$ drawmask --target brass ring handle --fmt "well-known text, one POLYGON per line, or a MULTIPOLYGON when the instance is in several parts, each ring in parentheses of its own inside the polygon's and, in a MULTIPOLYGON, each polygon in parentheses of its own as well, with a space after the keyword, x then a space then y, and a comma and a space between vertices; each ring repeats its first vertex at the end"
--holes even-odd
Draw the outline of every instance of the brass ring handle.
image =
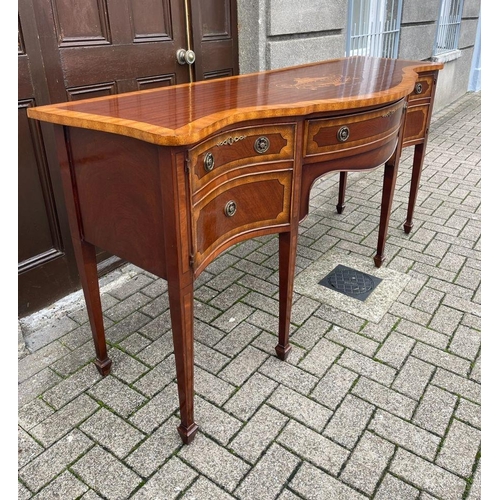
POLYGON ((206 172, 209 172, 213 170, 215 166, 215 162, 213 154, 209 152, 205 155, 203 163, 204 163, 204 168, 206 172))
POLYGON ((343 126, 338 130, 337 134, 337 138, 339 142, 344 142, 349 138, 350 132, 349 128, 347 126, 343 126))
POLYGON ((227 217, 231 217, 235 215, 237 209, 236 202, 232 200, 228 202, 227 202, 224 209, 224 213, 227 217))
POLYGON ((415 93, 417 94, 421 94, 423 90, 423 88, 422 83, 416 83, 415 88, 415 93))
POLYGON ((254 148, 257 153, 262 154, 266 152, 269 148, 270 146, 270 142, 268 138, 264 136, 261 136, 256 140, 254 144, 254 148))

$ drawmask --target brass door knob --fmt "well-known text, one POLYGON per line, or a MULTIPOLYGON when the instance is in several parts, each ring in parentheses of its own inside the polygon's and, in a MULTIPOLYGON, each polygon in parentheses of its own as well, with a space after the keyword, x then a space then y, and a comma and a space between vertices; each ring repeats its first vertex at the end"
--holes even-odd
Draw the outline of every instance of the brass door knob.
POLYGON ((186 64, 191 65, 195 62, 196 58, 195 52, 191 50, 179 49, 176 54, 177 59, 178 63, 182 65, 186 64))

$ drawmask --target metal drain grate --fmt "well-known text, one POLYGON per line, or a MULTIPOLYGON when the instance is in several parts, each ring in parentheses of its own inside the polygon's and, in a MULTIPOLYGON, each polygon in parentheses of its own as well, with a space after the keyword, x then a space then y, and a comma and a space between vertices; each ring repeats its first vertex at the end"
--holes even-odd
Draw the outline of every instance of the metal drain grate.
POLYGON ((364 301, 382 280, 381 279, 342 265, 339 265, 319 282, 319 284, 353 298, 364 301))

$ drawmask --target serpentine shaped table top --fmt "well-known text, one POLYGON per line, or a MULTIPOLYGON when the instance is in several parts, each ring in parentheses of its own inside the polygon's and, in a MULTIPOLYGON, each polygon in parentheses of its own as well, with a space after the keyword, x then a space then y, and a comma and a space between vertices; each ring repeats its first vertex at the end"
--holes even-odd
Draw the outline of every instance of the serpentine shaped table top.
POLYGON ((418 72, 441 69, 443 64, 405 60, 363 57, 355 56, 287 68, 174 86, 44 106, 28 109, 28 115, 32 118, 59 124, 104 131, 129 136, 155 144, 171 146, 189 144, 200 140, 224 127, 243 121, 282 116, 303 116, 313 113, 366 107, 395 101, 412 93, 418 72))

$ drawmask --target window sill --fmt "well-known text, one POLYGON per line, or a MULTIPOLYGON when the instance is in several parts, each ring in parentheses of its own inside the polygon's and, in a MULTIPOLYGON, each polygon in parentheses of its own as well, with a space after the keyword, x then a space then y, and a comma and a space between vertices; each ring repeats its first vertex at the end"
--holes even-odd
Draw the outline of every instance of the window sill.
POLYGON ((446 63, 456 59, 460 58, 462 54, 461 50, 457 49, 451 51, 443 53, 438 55, 432 56, 431 60, 434 62, 446 63))

